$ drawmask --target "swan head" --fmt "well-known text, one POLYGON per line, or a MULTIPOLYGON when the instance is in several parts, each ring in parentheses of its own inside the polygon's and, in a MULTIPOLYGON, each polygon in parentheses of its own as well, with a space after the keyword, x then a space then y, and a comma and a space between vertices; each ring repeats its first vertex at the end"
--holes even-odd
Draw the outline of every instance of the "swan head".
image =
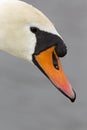
POLYGON ((59 34, 50 20, 40 11, 34 7, 24 2, 16 0, 3 0, 5 1, 0 1, 0 49, 18 57, 24 58, 25 59, 31 62, 37 66, 48 78, 54 85, 57 88, 73 102, 75 100, 76 96, 76 95, 70 84, 65 75, 62 68, 59 57, 62 57, 66 55, 67 51, 66 45, 65 44, 62 38, 59 34))

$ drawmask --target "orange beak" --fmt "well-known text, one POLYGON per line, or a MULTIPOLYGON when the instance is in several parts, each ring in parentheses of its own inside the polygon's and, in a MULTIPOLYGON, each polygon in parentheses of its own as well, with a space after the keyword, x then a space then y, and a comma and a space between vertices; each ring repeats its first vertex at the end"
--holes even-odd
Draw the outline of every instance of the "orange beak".
POLYGON ((64 73, 61 65, 60 60, 55 51, 55 47, 52 47, 42 52, 38 55, 35 55, 35 59, 38 64, 39 68, 45 73, 48 78, 49 78, 56 88, 57 88, 66 96, 67 96, 73 103, 76 97, 76 95, 74 91, 71 87, 71 86, 66 77, 64 73))

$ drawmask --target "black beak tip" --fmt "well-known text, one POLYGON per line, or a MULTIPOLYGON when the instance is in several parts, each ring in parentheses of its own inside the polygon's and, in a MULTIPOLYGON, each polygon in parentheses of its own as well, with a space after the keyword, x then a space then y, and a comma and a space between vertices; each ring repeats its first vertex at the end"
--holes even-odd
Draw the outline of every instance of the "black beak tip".
POLYGON ((76 93, 73 89, 74 94, 74 98, 70 98, 71 102, 73 103, 76 99, 76 93))
POLYGON ((73 88, 74 96, 73 98, 72 98, 67 95, 62 91, 60 91, 62 90, 58 88, 54 85, 57 89, 69 99, 70 99, 71 102, 74 103, 76 99, 76 92, 74 90, 73 88))

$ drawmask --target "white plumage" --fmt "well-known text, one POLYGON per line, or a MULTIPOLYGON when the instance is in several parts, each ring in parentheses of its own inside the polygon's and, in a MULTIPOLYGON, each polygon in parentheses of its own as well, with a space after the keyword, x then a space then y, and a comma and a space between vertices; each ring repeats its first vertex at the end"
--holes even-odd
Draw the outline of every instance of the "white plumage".
POLYGON ((34 34, 33 35, 30 31, 30 26, 34 26, 46 31, 51 32, 54 34, 58 34, 52 23, 51 23, 47 17, 38 10, 31 5, 27 4, 24 2, 16 0, 4 0, 0 1, 0 49, 10 53, 19 57, 21 57, 30 60, 32 59, 31 56, 33 54, 35 47, 36 40, 34 34))

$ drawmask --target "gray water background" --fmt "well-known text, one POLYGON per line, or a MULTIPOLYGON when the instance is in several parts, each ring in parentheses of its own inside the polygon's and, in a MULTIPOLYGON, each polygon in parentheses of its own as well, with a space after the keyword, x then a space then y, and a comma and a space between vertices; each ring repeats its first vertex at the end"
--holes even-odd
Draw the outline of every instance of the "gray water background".
POLYGON ((58 31, 62 36, 68 48, 68 52, 67 56, 63 59, 61 61, 63 65, 64 70, 66 74, 77 94, 76 102, 72 104, 69 100, 58 91, 38 69, 31 64, 21 59, 19 59, 3 52, 0 52, 0 130, 87 130, 87 0, 28 0, 24 0, 33 5, 41 10, 50 18, 56 27, 58 31))

